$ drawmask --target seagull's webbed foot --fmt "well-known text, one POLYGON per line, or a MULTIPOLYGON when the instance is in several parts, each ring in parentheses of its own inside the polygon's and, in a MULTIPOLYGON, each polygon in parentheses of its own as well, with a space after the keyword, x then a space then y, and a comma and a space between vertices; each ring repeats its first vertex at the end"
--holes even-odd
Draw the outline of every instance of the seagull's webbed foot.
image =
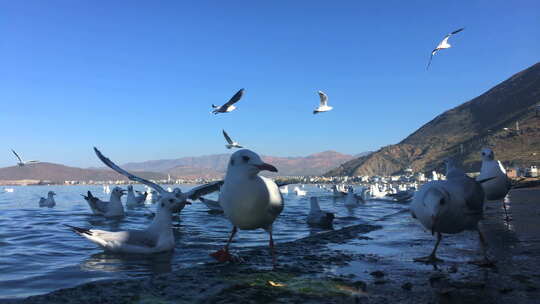
POLYGON ((424 257, 414 258, 414 262, 418 262, 430 264, 434 264, 439 262, 443 262, 443 260, 436 257, 437 256, 432 254, 424 257))
POLYGON ((221 263, 228 262, 239 263, 243 261, 240 257, 232 255, 227 249, 223 248, 209 255, 211 256, 221 263))
POLYGON ((484 259, 470 261, 467 263, 472 264, 478 266, 478 267, 491 268, 496 266, 495 263, 496 261, 490 259, 486 257, 482 258, 484 259))

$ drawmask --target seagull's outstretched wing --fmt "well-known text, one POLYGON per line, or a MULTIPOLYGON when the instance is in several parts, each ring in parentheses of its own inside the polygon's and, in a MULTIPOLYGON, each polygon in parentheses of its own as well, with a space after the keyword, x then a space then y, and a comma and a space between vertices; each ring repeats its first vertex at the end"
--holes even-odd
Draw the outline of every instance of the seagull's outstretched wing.
POLYGON ((318 91, 318 93, 320 97, 320 106, 327 106, 328 99, 327 95, 323 92, 322 91, 318 91))
POLYGON ((24 163, 29 164, 33 164, 41 162, 37 160, 29 160, 31 161, 27 161, 24 163))
POLYGON ((231 105, 235 103, 240 100, 243 96, 245 90, 242 88, 225 104, 222 107, 226 108, 231 105))
POLYGON ((223 130, 223 134, 225 138, 228 143, 228 144, 232 145, 233 143, 232 139, 231 139, 225 131, 226 130, 223 130))
POLYGON ((157 184, 154 183, 147 180, 134 175, 126 171, 118 166, 114 163, 108 158, 103 155, 95 146, 94 150, 99 159, 110 168, 119 173, 125 176, 129 179, 133 181, 136 181, 146 185, 152 188, 161 194, 162 193, 166 192, 162 187, 157 184))
POLYGON ((186 193, 188 198, 192 200, 194 200, 198 199, 202 196, 211 193, 218 191, 219 191, 224 182, 223 180, 219 180, 221 181, 217 181, 209 183, 193 188, 186 193))
POLYGON ((22 163, 23 162, 19 155, 12 149, 11 150, 15 156, 16 156, 20 163, 21 162, 22 163))
POLYGON ((428 70, 431 64, 433 56, 436 54, 437 50, 436 48, 435 50, 433 50, 430 56, 427 67, 426 66, 426 70, 428 70))
POLYGON ((460 29, 454 31, 449 34, 448 36, 456 34, 464 30, 464 28, 460 28, 460 29))

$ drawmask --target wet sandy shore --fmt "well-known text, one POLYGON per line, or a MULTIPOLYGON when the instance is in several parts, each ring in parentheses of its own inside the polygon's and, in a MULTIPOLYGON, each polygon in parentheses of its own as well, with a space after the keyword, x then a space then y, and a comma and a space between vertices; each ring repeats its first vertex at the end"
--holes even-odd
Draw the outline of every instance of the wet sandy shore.
POLYGON ((440 247, 440 255, 445 261, 436 265, 425 265, 412 262, 412 257, 426 255, 430 252, 435 241, 427 232, 424 238, 408 239, 403 224, 393 224, 390 219, 381 219, 381 226, 363 224, 325 233, 288 243, 277 244, 280 264, 276 270, 271 270, 271 260, 265 247, 242 250, 239 254, 247 260, 243 264, 222 264, 212 263, 146 279, 107 281, 96 282, 16 301, 6 301, 16 303, 476 303, 540 303, 540 188, 514 189, 510 194, 509 211, 512 221, 504 222, 504 213, 500 202, 488 202, 483 228, 490 244, 489 255, 497 261, 495 268, 482 268, 466 263, 479 257, 479 247, 476 235, 472 232, 446 237, 440 247))

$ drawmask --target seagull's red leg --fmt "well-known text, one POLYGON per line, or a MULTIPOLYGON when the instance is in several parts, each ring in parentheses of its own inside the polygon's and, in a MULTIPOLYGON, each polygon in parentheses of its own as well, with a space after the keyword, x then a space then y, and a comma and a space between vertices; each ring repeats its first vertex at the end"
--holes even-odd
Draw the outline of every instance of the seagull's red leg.
POLYGON ((226 244, 223 249, 221 249, 209 255, 216 259, 216 260, 220 262, 233 261, 235 260, 233 256, 229 253, 229 246, 231 242, 237 231, 237 227, 235 226, 234 226, 230 236, 226 244))
POLYGON ((276 268, 276 265, 277 263, 275 251, 273 238, 272 234, 272 230, 269 230, 269 237, 270 235, 269 243, 269 247, 271 252, 273 264, 273 268, 276 268))

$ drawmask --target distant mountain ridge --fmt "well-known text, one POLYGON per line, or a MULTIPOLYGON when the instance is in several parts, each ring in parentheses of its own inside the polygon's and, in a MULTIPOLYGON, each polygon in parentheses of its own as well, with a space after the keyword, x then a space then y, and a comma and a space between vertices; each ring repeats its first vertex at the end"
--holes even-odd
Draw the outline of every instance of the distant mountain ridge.
MULTIPOLYGON (((142 162, 133 162, 124 164, 123 167, 130 170, 158 172, 168 174, 177 177, 193 177, 197 176, 208 177, 220 177, 224 175, 231 154, 216 154, 196 157, 185 157, 176 159, 154 160, 142 162)), ((272 164, 278 168, 278 175, 283 176, 308 175, 320 175, 333 168, 341 164, 354 158, 354 156, 340 153, 335 151, 326 151, 302 157, 286 157, 262 156, 263 160, 272 164)))
POLYGON ((516 74, 479 96, 443 113, 421 127, 399 143, 387 146, 369 155, 353 159, 326 173, 327 176, 344 175, 352 176, 359 175, 389 175, 399 173, 408 168, 418 171, 442 170, 443 159, 450 156, 455 157, 462 162, 465 169, 475 171, 479 170, 480 162, 480 151, 482 147, 489 146, 494 150, 496 157, 507 165, 534 164, 540 165, 540 116, 536 110, 540 100, 540 62, 516 74))

